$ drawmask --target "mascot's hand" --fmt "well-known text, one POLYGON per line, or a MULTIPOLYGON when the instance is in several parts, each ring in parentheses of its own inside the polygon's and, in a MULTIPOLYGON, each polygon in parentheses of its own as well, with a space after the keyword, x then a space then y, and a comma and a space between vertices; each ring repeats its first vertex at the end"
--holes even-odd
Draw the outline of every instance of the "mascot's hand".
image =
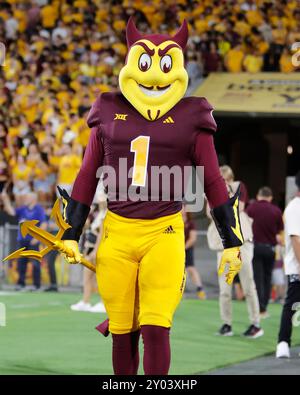
POLYGON ((65 259, 71 264, 80 263, 82 258, 82 256, 79 250, 78 242, 74 240, 61 240, 56 242, 56 247, 60 252, 64 254, 65 259))
POLYGON ((242 264, 240 252, 240 247, 234 247, 230 248, 224 249, 219 267, 218 272, 219 277, 223 274, 227 264, 229 264, 229 269, 227 273, 226 274, 226 281, 229 285, 232 284, 234 278, 236 274, 238 274, 241 268, 242 264))

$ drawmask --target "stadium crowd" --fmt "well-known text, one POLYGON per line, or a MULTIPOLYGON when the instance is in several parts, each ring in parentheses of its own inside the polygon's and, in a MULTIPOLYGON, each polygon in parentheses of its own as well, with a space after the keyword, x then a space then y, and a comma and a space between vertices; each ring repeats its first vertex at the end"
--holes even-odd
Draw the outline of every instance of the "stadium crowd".
POLYGON ((118 81, 118 75, 126 55, 126 47, 124 31, 128 17, 134 14, 140 31, 156 31, 173 33, 185 17, 189 23, 190 41, 187 53, 187 68, 192 82, 213 71, 239 72, 278 71, 289 72, 294 71, 291 61, 290 44, 300 40, 300 0, 272 1, 255 0, 221 1, 207 0, 197 1, 181 0, 176 2, 155 0, 146 2, 139 0, 110 1, 86 0, 33 0, 23 1, 9 0, 0 2, 0 41, 6 45, 5 66, 0 68, 0 190, 10 182, 17 206, 32 186, 38 193, 40 202, 51 205, 57 182, 69 190, 80 166, 83 151, 90 135, 84 118, 98 93, 116 89, 118 81))

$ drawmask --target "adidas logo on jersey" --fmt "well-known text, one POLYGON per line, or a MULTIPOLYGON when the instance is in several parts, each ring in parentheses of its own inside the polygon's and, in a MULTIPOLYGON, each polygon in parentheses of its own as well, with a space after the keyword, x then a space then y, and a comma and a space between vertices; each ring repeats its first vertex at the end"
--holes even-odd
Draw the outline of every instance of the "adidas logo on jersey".
POLYGON ((168 227, 168 229, 167 227, 163 233, 168 234, 172 234, 176 233, 173 228, 172 225, 168 227))
POLYGON ((172 117, 169 116, 169 117, 164 120, 163 123, 174 123, 174 119, 173 121, 172 117))

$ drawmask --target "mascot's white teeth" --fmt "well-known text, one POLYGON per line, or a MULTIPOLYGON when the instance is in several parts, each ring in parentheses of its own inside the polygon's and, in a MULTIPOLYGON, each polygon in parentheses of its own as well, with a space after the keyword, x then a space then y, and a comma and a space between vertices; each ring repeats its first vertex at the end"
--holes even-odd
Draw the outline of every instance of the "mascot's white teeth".
POLYGON ((162 95, 168 91, 170 89, 171 85, 170 85, 164 89, 156 90, 151 89, 151 90, 144 87, 140 85, 139 86, 139 87, 144 94, 151 97, 158 97, 162 95))

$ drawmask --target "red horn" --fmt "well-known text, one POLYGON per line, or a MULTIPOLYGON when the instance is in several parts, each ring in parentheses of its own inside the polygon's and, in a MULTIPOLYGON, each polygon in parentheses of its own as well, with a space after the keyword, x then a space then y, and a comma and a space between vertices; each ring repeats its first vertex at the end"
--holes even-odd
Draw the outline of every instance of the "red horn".
POLYGON ((137 29, 133 20, 133 18, 131 15, 130 17, 127 24, 126 31, 126 36, 128 49, 132 44, 141 39, 142 39, 142 35, 140 33, 137 29))
POLYGON ((172 41, 176 42, 180 47, 184 50, 186 46, 188 38, 188 26, 186 20, 184 20, 180 28, 175 35, 175 36, 172 37, 172 41))

